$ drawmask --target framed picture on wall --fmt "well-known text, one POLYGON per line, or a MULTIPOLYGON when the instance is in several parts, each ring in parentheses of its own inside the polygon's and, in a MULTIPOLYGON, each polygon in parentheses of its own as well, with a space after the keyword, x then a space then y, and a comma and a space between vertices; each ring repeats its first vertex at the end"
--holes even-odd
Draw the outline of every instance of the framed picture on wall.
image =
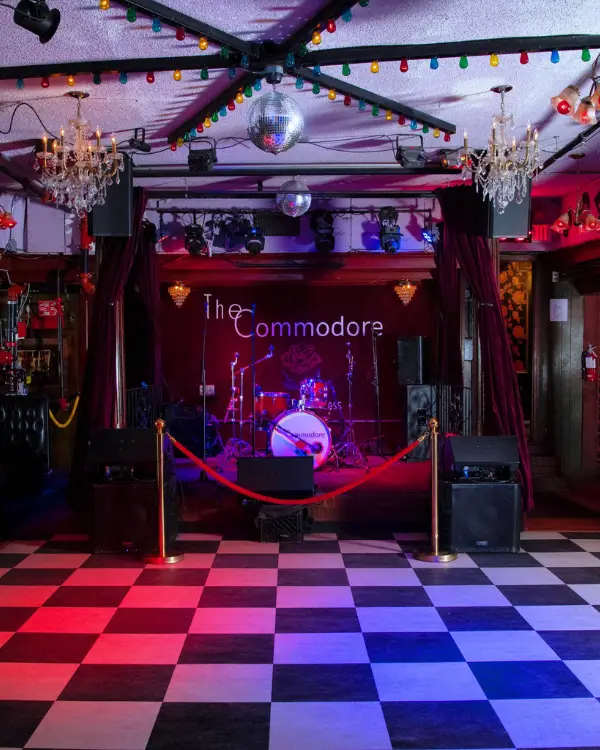
POLYGON ((499 281, 502 311, 510 343, 514 366, 517 373, 528 373, 530 364, 530 308, 533 268, 532 261, 501 260, 499 281))

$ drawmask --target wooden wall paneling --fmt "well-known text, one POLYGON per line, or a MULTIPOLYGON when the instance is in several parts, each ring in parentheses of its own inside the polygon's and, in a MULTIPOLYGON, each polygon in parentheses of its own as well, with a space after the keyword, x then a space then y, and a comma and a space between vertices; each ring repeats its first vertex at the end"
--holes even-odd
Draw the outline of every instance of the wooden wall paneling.
MULTIPOLYGON (((599 386, 598 382, 582 382, 582 397, 583 401, 582 426, 582 472, 584 476, 592 476, 598 474, 598 432, 599 386)), ((600 346, 600 294, 584 296, 584 310, 583 347, 590 343, 594 346, 600 346)))
POLYGON ((531 362, 532 372, 532 404, 531 439, 534 444, 541 445, 547 445, 549 439, 548 418, 549 358, 549 335, 548 316, 551 272, 544 263, 534 262, 533 269, 533 281, 532 300, 533 308, 531 362))

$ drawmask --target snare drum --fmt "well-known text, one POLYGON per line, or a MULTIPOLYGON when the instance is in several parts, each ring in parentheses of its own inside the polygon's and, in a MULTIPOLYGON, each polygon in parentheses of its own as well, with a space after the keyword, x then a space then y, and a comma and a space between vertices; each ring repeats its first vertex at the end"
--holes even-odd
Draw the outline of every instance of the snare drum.
POLYGON ((280 392, 259 392, 255 397, 255 416, 258 421, 274 421, 278 415, 289 409, 290 403, 290 397, 288 393, 280 392))
POLYGON ((323 410, 328 408, 328 404, 332 397, 332 393, 331 382, 312 378, 303 380, 300 385, 300 389, 301 399, 305 408, 315 410, 323 410))

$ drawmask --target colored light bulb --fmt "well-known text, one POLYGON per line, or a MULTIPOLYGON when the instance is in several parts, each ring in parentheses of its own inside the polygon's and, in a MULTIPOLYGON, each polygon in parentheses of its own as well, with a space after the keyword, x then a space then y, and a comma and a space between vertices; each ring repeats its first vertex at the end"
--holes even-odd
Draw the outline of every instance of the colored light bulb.
POLYGON ((447 133, 444 133, 444 141, 448 143, 449 142, 451 141, 451 135, 449 132, 445 132, 447 133))
POLYGON ((18 78, 16 82, 16 88, 20 90, 24 89, 25 85, 23 78, 18 78))
POLYGON ((410 124, 410 128, 411 130, 416 131, 418 128, 418 123, 413 119, 410 124))
POLYGON ((342 12, 341 16, 342 20, 346 23, 350 22, 352 19, 352 13, 350 8, 347 9, 342 12))
POLYGON ((202 123, 198 123, 196 126, 196 131, 199 135, 200 134, 204 131, 204 127, 202 123))
POLYGON ((50 84, 49 79, 47 76, 43 76, 41 80, 41 87, 44 88, 49 88, 50 84))
POLYGON ((301 76, 297 76, 295 83, 295 87, 298 91, 303 89, 304 82, 302 77, 301 76))
POLYGON ((393 114, 391 110, 387 110, 385 116, 386 121, 391 121, 393 118, 393 114))
POLYGON ((400 126, 404 126, 406 123, 406 119, 403 115, 399 115, 398 117, 398 121, 397 121, 400 126))
POLYGON ((219 118, 219 116, 217 112, 214 112, 211 117, 211 119, 213 123, 217 123, 219 118))
POLYGON ((74 86, 76 82, 74 76, 70 74, 69 76, 68 74, 66 81, 68 86, 74 86))
POLYGON ((551 63, 556 64, 560 62, 560 56, 558 50, 553 50, 550 59, 551 63))
POLYGON ((345 76, 350 76, 351 74, 351 69, 349 64, 348 63, 344 63, 342 67, 342 74, 345 76))
POLYGON ((126 20, 131 23, 135 22, 137 18, 137 12, 135 7, 130 6, 127 10, 126 15, 126 20))
POLYGON ((367 7, 369 4, 369 0, 359 0, 359 5, 362 7, 367 7))
POLYGON ((344 106, 349 107, 350 107, 352 103, 352 99, 350 95, 346 94, 344 97, 344 106))
POLYGON ((439 62, 437 57, 432 57, 430 61, 430 69, 435 70, 439 69, 439 62))
POLYGON ((245 87, 244 94, 246 98, 251 98, 253 94, 252 86, 248 85, 245 87))
POLYGON ((175 35, 176 40, 179 41, 184 41, 185 39, 185 29, 182 27, 177 27, 175 35))
POLYGON ((236 70, 233 66, 228 69, 228 77, 230 80, 234 80, 236 77, 236 70))
POLYGON ((257 79, 254 83, 253 86, 254 90, 258 92, 262 90, 262 83, 261 79, 257 79))
POLYGON ((245 69, 248 69, 250 64, 248 55, 244 53, 244 54, 241 55, 240 62, 241 67, 245 69))
POLYGON ((227 110, 226 106, 222 106, 219 111, 219 117, 225 117, 227 114, 227 110))
POLYGON ((122 84, 126 84, 128 80, 127 74, 125 71, 121 71, 119 75, 119 82, 122 84))
POLYGON ((423 124, 422 130, 423 134, 428 134, 429 132, 429 127, 427 124, 423 124))
POLYGON ((380 109, 378 105, 376 104, 375 103, 372 107, 372 111, 371 113, 373 117, 378 117, 380 113, 380 109))
POLYGON ((177 144, 174 142, 173 141, 170 145, 170 150, 174 152, 177 150, 177 144))
POLYGON ((232 100, 227 104, 227 109, 230 111, 234 111, 235 109, 235 102, 236 101, 232 100))
POLYGON ((315 30, 312 35, 312 36, 311 40, 312 44, 317 46, 321 44, 322 39, 320 34, 319 31, 315 30))
POLYGON ((286 63, 285 63, 287 67, 294 67, 295 65, 295 57, 293 52, 288 52, 286 56, 286 63))
POLYGON ((110 0, 99 0, 99 2, 98 6, 101 11, 105 11, 109 9, 110 9, 110 0))
POLYGON ((190 138, 190 134, 186 132, 185 134, 184 132, 183 141, 185 142, 189 142, 190 138))
POLYGON ((329 19, 327 23, 326 28, 329 33, 333 33, 337 30, 335 19, 331 18, 332 19, 329 19))
POLYGON ((522 51, 520 54, 520 64, 524 65, 529 63, 529 56, 527 51, 522 51))
POLYGON ((313 69, 313 72, 315 76, 319 76, 322 74, 321 67, 319 64, 316 64, 313 69))
POLYGON ((373 61, 371 64, 370 69, 371 73, 375 73, 374 74, 379 72, 379 65, 378 61, 373 61))
POLYGON ((177 147, 182 147, 184 143, 184 141, 183 137, 179 137, 176 142, 177 143, 177 147))
POLYGON ((209 73, 207 68, 203 67, 200 72, 200 79, 203 80, 208 80, 209 78, 209 73))
POLYGON ((162 30, 162 24, 160 18, 156 17, 154 17, 152 21, 152 31, 155 33, 160 33, 162 30))
POLYGON ((402 58, 400 65, 400 71, 404 73, 408 71, 409 67, 408 61, 406 58, 402 58))
POLYGON ((318 82, 314 82, 312 88, 312 93, 316 95, 320 93, 320 85, 318 82))
POLYGON ((302 42, 299 46, 298 50, 298 54, 302 57, 306 56, 308 53, 308 48, 306 44, 307 43, 302 42))
POLYGON ((334 89, 330 89, 328 93, 328 99, 332 101, 334 101, 336 98, 336 92, 334 89))
POLYGON ((197 132, 196 128, 192 128, 189 135, 190 139, 193 138, 197 137, 197 132))
MULTIPOLYGON (((99 85, 102 83, 101 74, 99 73, 94 73, 93 76, 93 81, 94 85, 99 85)), ((74 84, 70 84, 68 85, 72 85, 74 84)))
POLYGON ((203 36, 202 35, 199 39, 198 44, 200 50, 205 51, 208 49, 209 43, 207 38, 203 36))
POLYGON ((500 62, 499 57, 496 53, 492 53, 490 56, 489 63, 491 67, 498 67, 500 62))
POLYGON ((242 92, 240 89, 236 95, 235 99, 238 104, 242 104, 244 100, 244 97, 242 92))
POLYGON ((147 83, 152 84, 155 82, 155 76, 153 72, 148 72, 146 76, 146 79, 147 83))
POLYGON ((182 78, 182 74, 180 70, 179 69, 175 69, 173 73, 173 79, 176 81, 181 81, 182 78))
POLYGON ((220 49, 220 54, 221 58, 226 60, 229 59, 230 53, 230 51, 228 47, 224 45, 222 45, 220 49))
POLYGON ((459 64, 460 69, 464 69, 468 68, 468 59, 466 55, 462 55, 460 59, 459 64))
POLYGON ((440 136, 440 129, 438 128, 434 128, 433 133, 433 137, 435 138, 439 138, 440 136))
POLYGON ((581 58, 583 62, 588 62, 591 60, 591 56, 590 52, 588 48, 582 48, 581 58))
POLYGON ((358 110, 361 111, 361 112, 366 110, 366 102, 362 99, 360 99, 358 105, 358 110))
POLYGON ((206 129, 211 127, 211 120, 209 116, 206 116, 205 121, 204 119, 203 127, 206 129))

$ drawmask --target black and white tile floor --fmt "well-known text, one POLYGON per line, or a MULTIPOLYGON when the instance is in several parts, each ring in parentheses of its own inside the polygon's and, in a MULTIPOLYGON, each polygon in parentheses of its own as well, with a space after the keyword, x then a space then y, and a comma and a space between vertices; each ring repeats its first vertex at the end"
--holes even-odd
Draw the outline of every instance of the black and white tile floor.
POLYGON ((586 533, 524 532, 520 554, 461 555, 455 563, 436 567, 411 559, 414 537, 399 534, 368 541, 313 533, 299 546, 224 540, 214 535, 182 534, 179 545, 187 553, 183 563, 168 569, 146 566, 135 559, 88 554, 85 540, 76 536, 54 537, 50 542, 13 542, 0 548, 0 748, 37 748, 87 750, 215 750, 386 750, 390 748, 455 749, 600 747, 600 534, 586 533))

